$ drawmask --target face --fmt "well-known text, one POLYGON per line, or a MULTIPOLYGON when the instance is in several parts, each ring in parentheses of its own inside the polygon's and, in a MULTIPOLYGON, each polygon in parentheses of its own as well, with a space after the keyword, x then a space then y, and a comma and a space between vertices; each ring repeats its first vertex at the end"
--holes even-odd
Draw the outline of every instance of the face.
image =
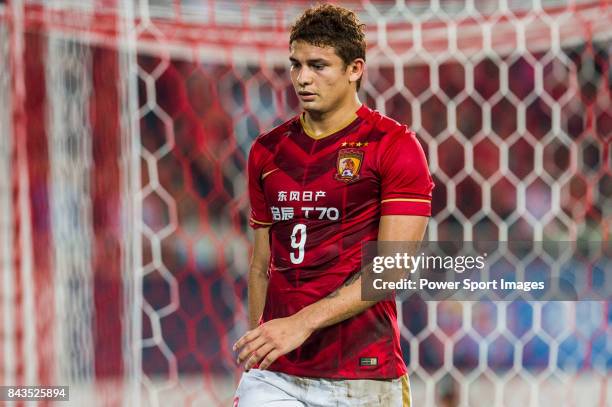
POLYGON ((325 113, 338 108, 353 97, 356 91, 356 82, 361 76, 363 65, 363 61, 359 59, 347 66, 335 52, 334 47, 319 47, 303 41, 293 41, 290 47, 291 79, 303 109, 310 112, 325 113))

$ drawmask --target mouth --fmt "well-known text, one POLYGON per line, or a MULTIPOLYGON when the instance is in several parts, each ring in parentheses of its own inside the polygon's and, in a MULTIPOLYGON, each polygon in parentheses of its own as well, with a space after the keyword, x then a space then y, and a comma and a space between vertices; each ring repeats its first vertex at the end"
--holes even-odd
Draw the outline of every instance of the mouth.
POLYGON ((303 91, 299 91, 298 94, 301 99, 305 101, 313 100, 315 98, 316 94, 311 92, 303 91))

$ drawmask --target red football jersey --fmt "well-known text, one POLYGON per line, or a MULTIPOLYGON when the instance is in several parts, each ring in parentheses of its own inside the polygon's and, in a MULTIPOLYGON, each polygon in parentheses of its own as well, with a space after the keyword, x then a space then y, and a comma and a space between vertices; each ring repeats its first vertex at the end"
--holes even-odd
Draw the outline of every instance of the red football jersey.
MULTIPOLYGON (((433 184, 423 150, 415 136, 407 127, 362 105, 351 122, 333 134, 317 140, 308 135, 299 116, 258 137, 251 148, 248 165, 249 191, 252 210, 250 222, 252 227, 270 226, 271 259, 268 271, 269 281, 262 322, 292 315, 304 307, 329 295, 360 269, 362 241, 377 240, 380 215, 411 215, 430 216, 433 184)), ((316 331, 297 349, 278 359, 268 369, 300 376, 326 378, 360 379, 367 378, 383 379, 396 378, 407 372, 401 353, 395 301, 381 301, 360 314, 334 325, 316 331)))

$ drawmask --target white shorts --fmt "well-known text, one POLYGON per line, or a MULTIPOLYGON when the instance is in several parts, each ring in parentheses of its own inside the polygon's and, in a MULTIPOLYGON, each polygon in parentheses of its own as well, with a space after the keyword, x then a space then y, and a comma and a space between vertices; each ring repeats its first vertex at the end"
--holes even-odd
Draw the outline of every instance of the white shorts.
POLYGON ((266 370, 252 369, 243 374, 235 394, 233 407, 329 407, 333 406, 344 407, 411 407, 411 398, 408 374, 399 378, 390 380, 380 380, 358 379, 348 380, 305 378, 266 370))

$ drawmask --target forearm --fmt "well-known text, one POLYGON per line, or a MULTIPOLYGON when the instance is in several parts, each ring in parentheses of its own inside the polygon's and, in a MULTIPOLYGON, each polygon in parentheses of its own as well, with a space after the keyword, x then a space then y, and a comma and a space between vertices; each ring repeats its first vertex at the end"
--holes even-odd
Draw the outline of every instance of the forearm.
MULTIPOLYGON (((259 363, 259 369, 266 369, 280 357, 294 350, 303 344, 315 331, 338 323, 361 313, 387 296, 374 297, 375 301, 362 301, 362 285, 361 272, 358 272, 345 281, 342 286, 318 301, 303 308, 298 312, 290 316, 272 319, 255 328, 264 306, 265 291, 264 286, 255 276, 249 277, 249 299, 252 328, 235 343, 233 349, 238 352, 237 363, 245 362, 245 369, 249 369, 259 363), (260 301, 255 300, 259 293, 260 301)), ((426 222, 425 218, 420 219, 409 216, 382 216, 380 225, 378 241, 417 241, 422 238, 426 222)), ((259 264, 266 264, 262 260, 259 264)), ((261 257, 266 259, 270 257, 261 257)))
MULTIPOLYGON (((309 329, 316 330, 335 324, 352 317, 362 312, 384 298, 388 298, 388 293, 381 291, 380 296, 373 301, 363 301, 361 287, 362 281, 360 272, 352 276, 338 289, 326 297, 300 310, 296 315, 309 329)), ((423 238, 428 219, 424 217, 388 216, 382 216, 380 225, 378 238, 378 242, 420 242, 423 238)), ((401 272, 397 271, 393 277, 397 282, 402 276, 401 272)), ((411 250, 415 248, 414 244, 409 246, 411 250)))
POLYGON ((309 329, 314 330, 320 329, 335 324, 352 317, 362 312, 379 301, 365 301, 361 300, 361 278, 360 274, 356 274, 338 289, 326 297, 300 310, 296 315, 309 329))
POLYGON ((261 270, 251 268, 248 277, 248 302, 249 310, 248 308, 249 320, 249 329, 253 329, 257 327, 265 305, 268 282, 268 278, 265 272, 261 270))

